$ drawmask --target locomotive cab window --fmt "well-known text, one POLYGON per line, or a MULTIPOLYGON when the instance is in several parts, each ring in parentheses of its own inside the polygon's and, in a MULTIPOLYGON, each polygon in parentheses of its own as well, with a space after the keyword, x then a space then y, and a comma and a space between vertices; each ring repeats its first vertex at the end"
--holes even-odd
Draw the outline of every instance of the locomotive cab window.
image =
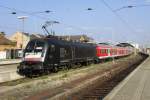
POLYGON ((36 53, 40 53, 43 52, 44 44, 43 42, 38 42, 40 41, 36 42, 34 49, 34 50, 36 53))
POLYGON ((44 42, 38 41, 33 41, 29 42, 29 43, 26 48, 24 54, 25 52, 24 56, 29 56, 27 57, 31 56, 35 55, 34 56, 36 55, 36 57, 42 57, 43 56, 43 52, 45 44, 44 42))

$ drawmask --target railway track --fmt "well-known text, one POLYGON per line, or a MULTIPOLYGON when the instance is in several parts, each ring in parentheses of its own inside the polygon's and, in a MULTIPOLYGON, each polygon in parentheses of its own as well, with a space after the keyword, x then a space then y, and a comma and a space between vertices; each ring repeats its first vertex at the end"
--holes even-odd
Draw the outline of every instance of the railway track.
POLYGON ((141 64, 142 61, 146 59, 146 57, 143 59, 142 59, 138 62, 129 67, 128 67, 117 74, 108 80, 102 83, 102 84, 97 83, 93 84, 96 85, 92 87, 87 90, 83 90, 80 96, 80 94, 78 95, 74 95, 70 98, 74 98, 82 100, 103 100, 106 95, 117 85, 129 74, 140 64, 141 64))
MULTIPOLYGON (((112 62, 108 62, 108 64, 99 64, 103 66, 100 67, 99 65, 95 65, 90 68, 94 69, 97 68, 97 73, 94 72, 87 67, 83 68, 84 69, 78 70, 81 68, 74 70, 74 69, 70 71, 61 73, 62 72, 52 74, 45 77, 45 76, 40 77, 31 79, 30 78, 26 79, 19 79, 19 80, 8 83, 1 84, 0 86, 2 86, 5 88, 8 86, 10 89, 6 91, 1 92, 0 95, 1 93, 0 99, 2 99, 8 97, 12 97, 15 99, 28 99, 32 100, 34 98, 38 98, 36 99, 43 98, 49 99, 55 98, 55 100, 58 100, 58 98, 64 100, 70 98, 70 100, 82 100, 87 99, 87 100, 91 99, 100 100, 104 98, 120 81, 138 65, 138 63, 134 64, 137 60, 131 60, 135 57, 133 56, 134 57, 125 58, 119 60, 119 63, 116 59, 116 63, 111 66, 112 62), (108 69, 99 71, 98 69, 103 67, 108 67, 108 69), (85 69, 87 74, 83 74, 85 69), (130 66, 136 66, 134 67, 129 67, 130 66), (55 84, 52 86, 53 82, 55 84), (126 68, 125 66, 129 65, 126 68), (65 80, 63 80, 63 76, 64 78, 65 80), (69 80, 71 79, 73 79, 74 80, 69 80), (96 66, 95 67, 95 68, 92 67, 96 66), (90 71, 91 73, 88 72, 90 71), (78 73, 79 75, 76 74, 78 73), (78 76, 81 75, 80 77, 78 76), (95 78, 98 77, 100 78, 95 78), (18 96, 13 96, 16 95, 18 96)), ((143 58, 139 57, 138 60, 143 58)), ((137 62, 142 62, 142 60, 140 61, 137 62)))
POLYGON ((34 100, 32 99, 40 100, 43 98, 47 99, 58 100, 102 100, 117 84, 126 77, 126 75, 135 69, 145 58, 140 58, 136 60, 131 59, 133 60, 131 61, 132 60, 125 61, 127 60, 122 60, 121 62, 113 64, 111 69, 103 71, 104 72, 95 73, 88 76, 86 76, 86 78, 81 79, 62 85, 54 90, 50 89, 46 89, 46 90, 34 95, 33 95, 26 99, 27 100, 34 100))
POLYGON ((90 92, 92 93, 89 93, 83 96, 83 99, 92 99, 97 100, 95 99, 100 100, 102 100, 115 86, 120 82, 131 72, 136 68, 136 66, 134 67, 130 67, 123 71, 117 74, 116 76, 105 82, 101 85, 95 88, 90 92))

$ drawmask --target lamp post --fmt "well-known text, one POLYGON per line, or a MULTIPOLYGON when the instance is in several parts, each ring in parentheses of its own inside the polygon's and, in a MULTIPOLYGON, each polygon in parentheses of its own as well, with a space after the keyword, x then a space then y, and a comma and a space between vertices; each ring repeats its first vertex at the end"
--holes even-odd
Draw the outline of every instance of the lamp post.
POLYGON ((19 17, 16 17, 22 21, 22 39, 21 48, 23 53, 23 46, 24 40, 23 40, 24 28, 24 22, 27 17, 28 19, 28 16, 17 16, 19 17))
MULTIPOLYGON (((24 27, 24 23, 26 18, 27 20, 28 16, 18 16, 17 18, 21 20, 22 20, 22 43, 21 48, 23 51, 24 44, 23 46, 24 43, 23 39, 24 27)), ((30 15, 34 15, 42 13, 49 13, 54 11, 46 10, 45 11, 35 12, 29 13, 25 12, 25 13, 30 15)), ((13 12, 10 14, 17 14, 17 12, 13 12)))

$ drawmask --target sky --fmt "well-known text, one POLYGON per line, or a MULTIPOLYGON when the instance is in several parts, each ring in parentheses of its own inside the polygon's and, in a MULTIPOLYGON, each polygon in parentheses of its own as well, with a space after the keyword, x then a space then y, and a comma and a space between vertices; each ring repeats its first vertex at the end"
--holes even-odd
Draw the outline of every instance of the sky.
POLYGON ((5 32, 9 37, 17 31, 22 31, 30 33, 36 33, 47 34, 42 30, 42 25, 44 25, 46 21, 57 21, 60 23, 58 24, 49 25, 48 30, 51 31, 51 30, 55 31, 56 35, 76 35, 85 34, 92 38, 98 42, 135 42, 140 44, 147 45, 150 41, 150 12, 149 14, 150 8, 150 0, 0 0, 0 31, 5 32), (23 24, 22 20, 18 19, 19 16, 27 16, 23 24), (137 7, 120 9, 121 8, 129 5, 133 5, 137 7), (46 10, 53 11, 49 13, 45 13, 46 10), (87 10, 88 8, 92 8, 92 10, 87 10), (16 14, 12 14, 12 12, 16 12, 16 14), (145 4, 147 6, 141 6, 145 4), (24 29, 23 27, 24 24, 24 29))

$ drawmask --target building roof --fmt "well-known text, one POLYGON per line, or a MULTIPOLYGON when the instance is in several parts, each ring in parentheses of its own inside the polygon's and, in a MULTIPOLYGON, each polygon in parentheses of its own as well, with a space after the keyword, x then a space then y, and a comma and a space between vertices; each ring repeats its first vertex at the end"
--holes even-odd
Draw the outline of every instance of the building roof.
POLYGON ((17 42, 13 42, 5 37, 4 35, 0 35, 0 45, 15 45, 16 43, 17 42))
POLYGON ((97 44, 104 45, 112 46, 113 44, 106 42, 102 42, 97 44))
POLYGON ((41 34, 31 34, 30 37, 32 39, 40 38, 44 38, 45 36, 41 34))
POLYGON ((23 32, 25 33, 21 32, 17 32, 13 35, 16 35, 16 33, 23 34, 23 35, 32 39, 39 38, 44 38, 45 36, 41 34, 37 34, 31 33, 33 34, 27 33, 23 32))
MULTIPOLYGON (((28 33, 23 33, 24 35, 29 36, 31 35, 28 33)), ((22 32, 21 33, 22 35, 22 32)))
POLYGON ((126 47, 135 47, 129 43, 120 43, 115 46, 126 47))

